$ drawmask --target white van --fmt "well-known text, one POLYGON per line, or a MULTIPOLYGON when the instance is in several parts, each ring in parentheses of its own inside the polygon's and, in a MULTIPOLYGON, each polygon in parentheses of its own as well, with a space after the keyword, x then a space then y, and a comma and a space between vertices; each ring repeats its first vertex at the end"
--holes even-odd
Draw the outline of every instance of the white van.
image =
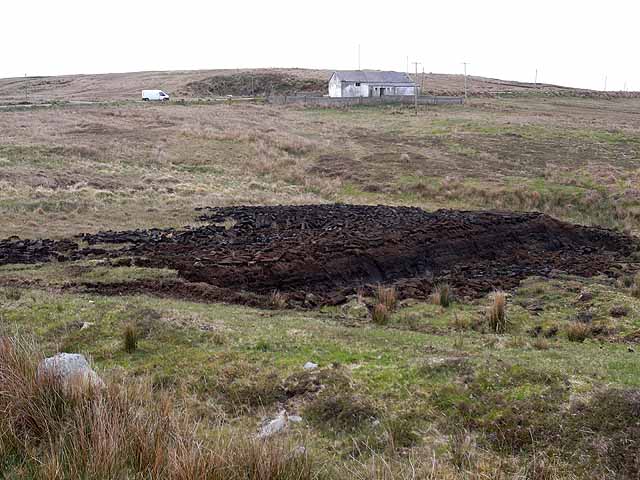
POLYGON ((168 101, 170 97, 167 94, 160 90, 142 90, 142 101, 168 101))

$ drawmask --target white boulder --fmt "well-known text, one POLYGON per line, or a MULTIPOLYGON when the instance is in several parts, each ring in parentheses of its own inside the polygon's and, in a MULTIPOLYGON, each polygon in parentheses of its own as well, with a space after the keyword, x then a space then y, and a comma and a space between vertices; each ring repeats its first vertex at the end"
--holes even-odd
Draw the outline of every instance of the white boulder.
POLYGON ((282 410, 276 417, 264 425, 258 435, 258 438, 267 438, 277 433, 284 431, 287 427, 288 421, 288 417, 286 411, 282 410))
POLYGON ((54 356, 47 358, 41 361, 38 367, 38 375, 49 375, 54 377, 61 381, 64 386, 68 386, 73 385, 77 382, 83 385, 88 385, 94 388, 101 389, 105 386, 104 382, 90 366, 85 357, 81 354, 59 353, 54 356))
POLYGON ((318 364, 308 361, 303 365, 304 370, 312 370, 317 368, 318 366, 318 364))

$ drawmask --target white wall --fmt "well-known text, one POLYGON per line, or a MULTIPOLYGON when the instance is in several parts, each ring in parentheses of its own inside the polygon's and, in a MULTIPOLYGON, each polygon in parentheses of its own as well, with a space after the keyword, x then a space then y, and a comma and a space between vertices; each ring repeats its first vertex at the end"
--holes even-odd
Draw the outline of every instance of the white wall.
POLYGON ((340 81, 338 80, 336 75, 332 75, 329 82, 329 96, 332 97, 342 97, 342 86, 340 81))
POLYGON ((342 97, 369 97, 369 88, 368 84, 362 83, 357 87, 355 82, 342 82, 342 97))

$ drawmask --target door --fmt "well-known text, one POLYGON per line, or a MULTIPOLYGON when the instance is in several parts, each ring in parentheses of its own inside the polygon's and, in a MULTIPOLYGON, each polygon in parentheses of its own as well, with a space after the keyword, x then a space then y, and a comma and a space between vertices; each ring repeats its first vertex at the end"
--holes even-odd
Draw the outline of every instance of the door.
POLYGON ((380 92, 379 96, 381 96, 381 97, 385 95, 385 87, 380 87, 380 92))

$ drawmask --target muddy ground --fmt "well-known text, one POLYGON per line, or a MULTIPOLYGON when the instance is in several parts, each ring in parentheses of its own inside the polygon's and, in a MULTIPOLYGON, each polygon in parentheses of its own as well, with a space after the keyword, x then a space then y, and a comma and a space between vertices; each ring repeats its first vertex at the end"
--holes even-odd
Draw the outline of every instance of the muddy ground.
POLYGON ((60 241, 7 239, 0 242, 0 264, 75 260, 101 257, 113 264, 175 269, 179 274, 179 281, 147 280, 124 284, 84 284, 83 289, 108 294, 143 292, 202 300, 223 301, 262 305, 268 304, 273 293, 278 291, 291 306, 312 306, 341 303, 360 290, 369 293, 378 284, 395 285, 401 298, 426 298, 438 282, 448 282, 460 297, 477 297, 495 288, 510 289, 530 275, 549 276, 561 272, 588 277, 601 274, 613 277, 638 266, 639 239, 609 230, 568 224, 539 213, 518 213, 440 210, 431 212, 409 207, 334 205, 205 208, 200 211, 201 226, 179 229, 157 229, 87 234, 60 241))

